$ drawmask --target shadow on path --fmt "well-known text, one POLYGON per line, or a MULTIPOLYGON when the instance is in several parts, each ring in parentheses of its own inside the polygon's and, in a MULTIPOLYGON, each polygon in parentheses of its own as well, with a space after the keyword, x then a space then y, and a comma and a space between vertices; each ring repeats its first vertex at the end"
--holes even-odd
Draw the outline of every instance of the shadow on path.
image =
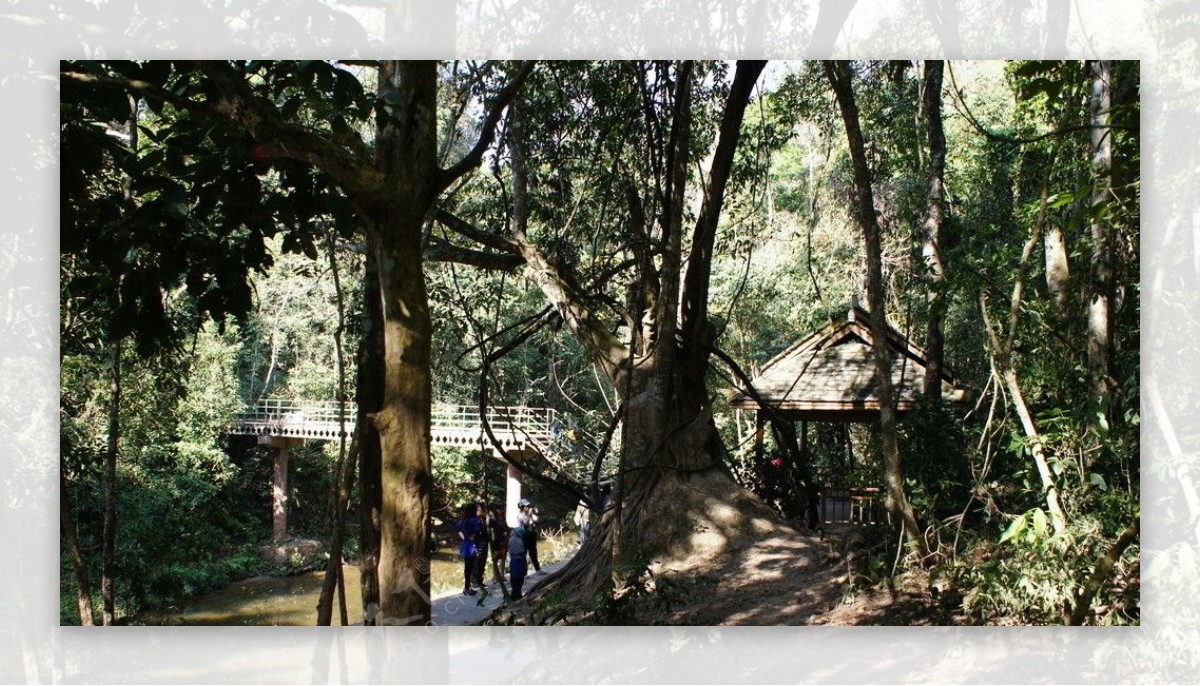
MULTIPOLYGON (((503 606, 505 602, 500 586, 493 580, 486 584, 486 593, 483 589, 476 596, 467 596, 458 591, 434 598, 432 602, 431 622, 435 626, 468 626, 478 624, 485 619, 495 610, 503 606)), ((542 571, 526 578, 524 590, 526 594, 546 580, 551 574, 566 565, 573 557, 573 553, 567 557, 552 564, 543 565, 542 571)))

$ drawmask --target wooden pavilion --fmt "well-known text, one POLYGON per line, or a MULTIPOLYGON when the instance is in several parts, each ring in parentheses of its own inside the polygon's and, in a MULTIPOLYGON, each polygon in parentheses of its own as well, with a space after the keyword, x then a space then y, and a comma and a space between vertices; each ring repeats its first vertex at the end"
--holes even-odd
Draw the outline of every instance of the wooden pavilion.
MULTIPOLYGON (((879 401, 872 346, 874 342, 867 311, 854 305, 844 320, 835 320, 784 350, 765 364, 761 372, 752 382, 752 386, 765 404, 783 416, 794 421, 870 422, 879 418, 879 401)), ((921 394, 927 362, 926 353, 889 325, 887 329, 887 341, 893 353, 891 375, 897 412, 904 413, 914 408, 921 394)), ((964 394, 951 371, 943 367, 943 399, 953 402, 961 400, 964 394)), ((759 403, 747 391, 736 393, 729 403, 734 409, 759 410, 759 403)))
MULTIPOLYGON (((765 407, 778 419, 801 423, 799 450, 802 460, 807 460, 807 421, 843 422, 873 422, 879 419, 880 406, 873 354, 874 337, 868 312, 854 304, 843 319, 834 319, 769 360, 751 384, 753 392, 740 391, 729 400, 732 409, 756 411, 755 451, 761 458, 765 407)), ((892 354, 891 376, 896 412, 901 415, 915 408, 922 394, 928 358, 926 352, 889 325, 885 331, 892 354)), ((942 366, 943 401, 960 402, 966 395, 951 371, 942 366)))

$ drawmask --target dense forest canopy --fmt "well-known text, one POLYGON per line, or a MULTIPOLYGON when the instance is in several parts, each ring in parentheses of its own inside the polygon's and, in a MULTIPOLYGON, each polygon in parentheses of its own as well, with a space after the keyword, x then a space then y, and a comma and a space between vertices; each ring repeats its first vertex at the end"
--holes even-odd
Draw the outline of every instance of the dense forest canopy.
MULTIPOLYGON (((738 554, 764 527, 798 541, 815 541, 821 498, 838 489, 879 488, 896 529, 864 544, 866 565, 845 580, 852 591, 908 575, 925 580, 936 621, 967 623, 1139 623, 1139 76, 1137 62, 369 62, 76 62, 62 63, 61 408, 64 621, 116 623, 265 567, 256 550, 271 539, 271 450, 227 433, 237 415, 264 399, 358 402, 353 439, 295 447, 288 484, 292 528, 363 569, 364 617, 377 624, 429 621, 428 541, 460 501, 497 497, 504 463, 485 454, 430 448, 431 414, 436 404, 552 407, 570 436, 533 463, 505 455, 550 501, 591 506, 596 525, 576 556, 541 592, 567 607, 555 616, 585 622, 654 621, 647 610, 669 585, 648 580, 700 578, 698 562, 738 554), (858 305, 870 310, 881 411, 872 423, 799 422, 763 406, 757 418, 728 405, 775 354, 858 305), (923 348, 932 367, 918 410, 895 413, 886 326, 923 348), (967 392, 965 403, 941 399, 941 369, 950 368, 967 392), (615 508, 600 508, 600 482, 612 482, 615 508)), ((332 563, 318 621, 327 623, 340 564, 332 563)))

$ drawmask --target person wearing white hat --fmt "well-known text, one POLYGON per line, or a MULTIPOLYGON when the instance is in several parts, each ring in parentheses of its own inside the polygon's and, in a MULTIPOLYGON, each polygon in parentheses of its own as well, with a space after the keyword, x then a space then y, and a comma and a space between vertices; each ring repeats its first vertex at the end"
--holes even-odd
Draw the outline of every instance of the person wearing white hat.
POLYGON ((538 558, 537 545, 538 534, 537 525, 539 514, 537 507, 527 499, 522 498, 518 503, 519 512, 518 517, 518 525, 524 532, 525 547, 529 557, 529 562, 533 565, 536 574, 541 572, 541 566, 538 558))

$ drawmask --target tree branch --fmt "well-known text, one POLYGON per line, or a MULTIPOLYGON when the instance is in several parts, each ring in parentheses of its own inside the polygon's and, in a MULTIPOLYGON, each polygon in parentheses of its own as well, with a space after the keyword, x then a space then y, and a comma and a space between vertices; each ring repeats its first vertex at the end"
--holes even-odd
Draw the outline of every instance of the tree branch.
POLYGON ((219 116, 217 110, 210 103, 198 102, 178 95, 155 83, 137 79, 129 79, 97 75, 82 72, 62 71, 59 76, 62 80, 84 86, 98 87, 123 91, 141 97, 168 103, 179 109, 208 116, 219 116))
POLYGON ((513 271, 521 267, 526 262, 520 255, 504 253, 496 253, 470 249, 455 245, 444 239, 436 237, 429 237, 430 243, 423 252, 425 259, 437 262, 451 262, 475 267, 488 270, 505 271, 513 271))
POLYGON ((703 205, 694 231, 684 284, 681 329, 690 340, 701 342, 703 329, 707 324, 707 306, 712 254, 718 220, 722 210, 727 182, 731 173, 745 111, 754 85, 765 66, 765 61, 744 61, 739 61, 726 103, 703 205))
POLYGON ((349 149, 345 140, 334 141, 318 133, 285 122, 276 109, 269 103, 256 95, 248 82, 233 71, 227 62, 206 61, 197 63, 198 68, 210 79, 221 97, 210 106, 223 119, 243 127, 274 155, 294 158, 309 163, 327 173, 349 194, 379 187, 385 176, 376 169, 364 144, 360 140, 349 149))
POLYGON ((1114 567, 1124 552, 1140 534, 1140 519, 1124 530, 1097 564, 1095 569, 1076 596, 1073 603, 1068 612, 1064 612, 1064 620, 1067 625, 1076 626, 1081 625, 1089 612, 1095 596, 1111 575, 1114 567))
POLYGON ((370 163, 366 147, 360 140, 332 140, 319 133, 285 122, 274 107, 256 95, 250 85, 233 71, 228 63, 211 61, 195 63, 195 67, 210 79, 221 95, 214 101, 198 101, 175 94, 161 85, 143 80, 117 78, 70 71, 61 72, 60 78, 80 85, 116 89, 169 104, 179 109, 237 125, 247 130, 274 156, 294 158, 312 164, 330 175, 348 192, 376 186, 382 178, 370 163))
POLYGON ((480 165, 484 153, 495 139, 496 128, 504 109, 512 102, 521 86, 533 70, 535 62, 526 60, 521 66, 517 73, 501 91, 493 102, 483 122, 480 138, 470 152, 458 162, 440 173, 436 188, 439 193, 463 175, 480 165))
POLYGON ((495 250, 516 255, 520 254, 516 244, 505 237, 482 230, 467 221, 443 208, 434 209, 433 218, 447 228, 465 238, 495 250))
POLYGON ((603 368, 605 373, 621 389, 620 381, 623 365, 630 355, 630 349, 601 322, 579 291, 552 262, 545 257, 534 243, 528 239, 526 231, 528 223, 527 182, 520 116, 513 116, 510 124, 512 131, 509 142, 512 152, 513 198, 513 219, 511 241, 526 262, 523 275, 540 289, 549 302, 557 309, 568 327, 595 362, 603 368))

